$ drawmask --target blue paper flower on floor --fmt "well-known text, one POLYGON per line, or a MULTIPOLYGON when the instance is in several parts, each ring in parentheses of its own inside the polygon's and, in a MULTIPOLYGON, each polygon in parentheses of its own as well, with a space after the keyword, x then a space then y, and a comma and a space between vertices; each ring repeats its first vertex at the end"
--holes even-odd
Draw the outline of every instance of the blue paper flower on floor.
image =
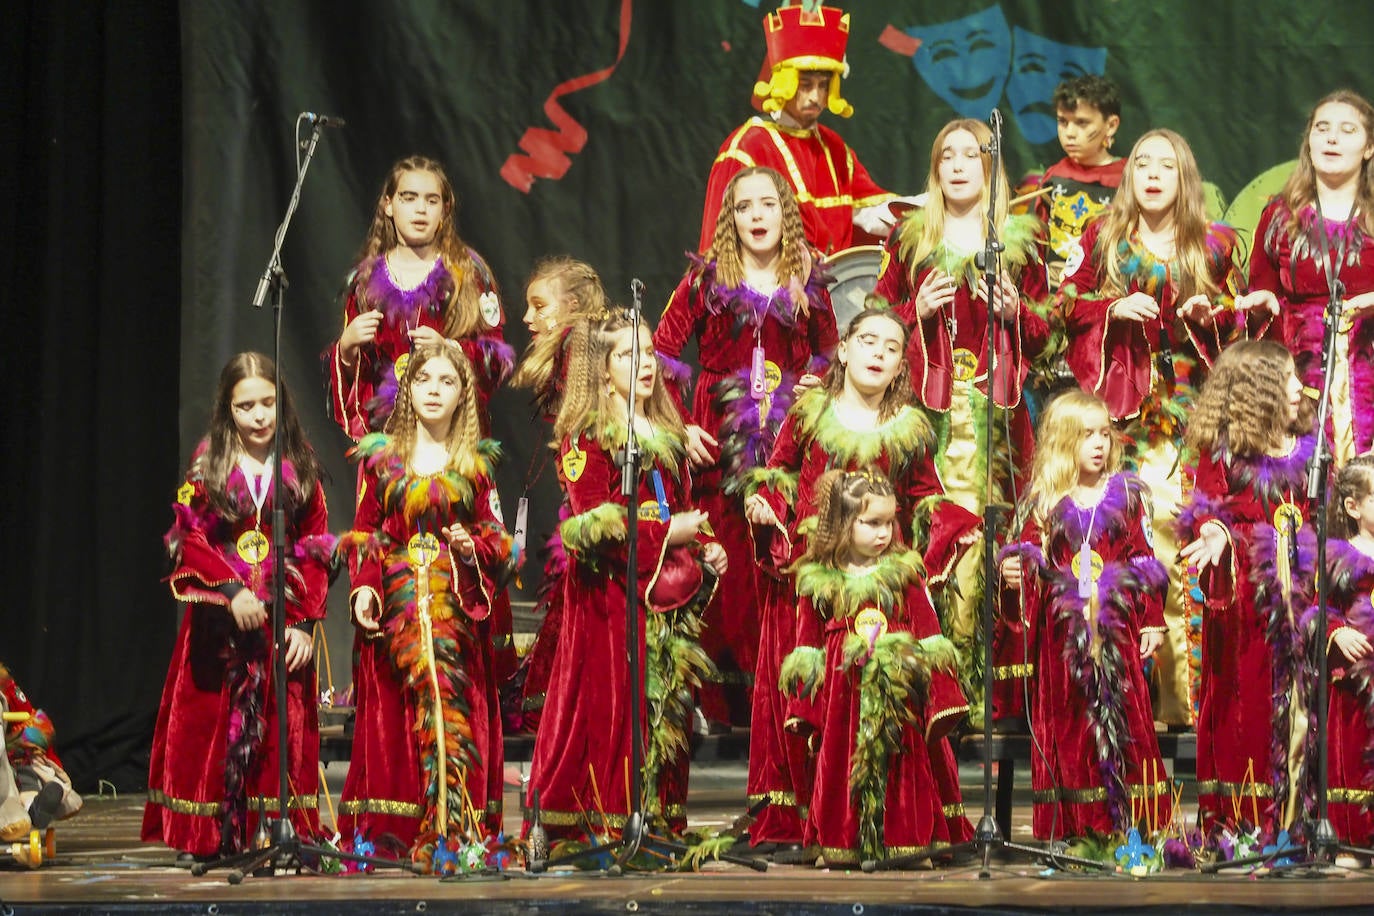
POLYGON ((1115 853, 1115 858, 1118 864, 1127 869, 1134 869, 1145 864, 1144 860, 1156 856, 1154 847, 1144 842, 1141 837, 1138 829, 1132 828, 1127 835, 1127 843, 1117 846, 1115 853))
POLYGON ((1274 844, 1263 847, 1262 851, 1265 857, 1271 860, 1271 867, 1292 866, 1294 863, 1291 857, 1278 855, 1285 852, 1296 852, 1300 849, 1291 842, 1288 831, 1284 830, 1278 834, 1274 844))

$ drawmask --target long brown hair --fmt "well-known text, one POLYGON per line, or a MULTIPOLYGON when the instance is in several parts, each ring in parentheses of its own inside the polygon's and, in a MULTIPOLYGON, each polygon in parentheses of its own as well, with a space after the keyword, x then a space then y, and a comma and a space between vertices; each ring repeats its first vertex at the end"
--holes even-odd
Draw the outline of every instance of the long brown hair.
MULTIPOLYGON (((932 145, 929 171, 926 189, 928 199, 923 211, 922 233, 909 253, 904 252, 903 256, 910 266, 910 278, 914 288, 922 264, 943 243, 947 206, 940 183, 939 169, 945 144, 950 135, 961 130, 971 133, 980 145, 984 182, 980 198, 982 209, 986 211, 990 193, 988 179, 992 170, 992 158, 988 148, 991 138, 991 130, 981 121, 970 119, 956 119, 946 124, 937 135, 932 145)), ((999 227, 1005 224, 1008 212, 1009 188, 1004 171, 999 171, 997 186, 997 209, 994 215, 995 223, 999 227)))
MULTIPOLYGON (((879 420, 884 422, 892 418, 905 406, 911 404, 914 398, 911 382, 910 364, 905 354, 910 330, 889 307, 870 306, 864 309, 852 318, 841 335, 840 342, 845 342, 855 337, 865 322, 871 319, 880 318, 890 321, 901 329, 902 354, 898 371, 889 385, 879 406, 879 420)), ((830 364, 822 380, 822 386, 832 400, 843 394, 848 365, 836 358, 830 364)))
POLYGON ((1127 282, 1122 273, 1122 258, 1119 253, 1123 242, 1128 242, 1138 226, 1141 214, 1135 191, 1134 164, 1142 144, 1151 138, 1162 137, 1173 149, 1179 176, 1178 194, 1174 204, 1174 236, 1175 258, 1179 265, 1178 299, 1180 303, 1200 293, 1214 299, 1222 292, 1212 274, 1207 237, 1209 226, 1202 180, 1195 158, 1186 140, 1174 131, 1162 128, 1145 132, 1133 146, 1111 205, 1103 216, 1095 251, 1096 256, 1106 267, 1102 294, 1114 298, 1125 297, 1127 282))
MULTIPOLYGON (((1316 202, 1317 180, 1311 151, 1310 138, 1319 108, 1331 103, 1348 104, 1357 111, 1365 131, 1367 144, 1374 144, 1374 106, 1362 96, 1349 89, 1339 89, 1320 99, 1310 113, 1301 139, 1297 165, 1280 192, 1289 214, 1286 229, 1291 239, 1304 229, 1301 223, 1304 211, 1316 202)), ((1358 182, 1355 205, 1359 211, 1359 225, 1365 236, 1374 236, 1374 156, 1363 161, 1358 182)))
POLYGON ((1356 456, 1340 470, 1335 480, 1334 495, 1329 516, 1332 528, 1347 539, 1360 533, 1358 521, 1348 514, 1345 508, 1345 500, 1350 499, 1361 501, 1374 491, 1374 453, 1356 456))
POLYGON ((775 262, 775 275, 779 286, 788 285, 793 277, 805 284, 812 260, 807 250, 807 242, 800 212, 793 189, 785 177, 771 167, 753 166, 744 169, 734 175, 726 186, 711 245, 705 255, 708 260, 715 259, 717 281, 725 287, 734 288, 744 283, 742 244, 735 222, 735 195, 738 184, 743 180, 754 175, 767 175, 776 190, 781 208, 780 258, 775 262))
MULTIPOLYGON (((242 450, 232 411, 233 392, 238 383, 248 378, 260 378, 275 386, 278 371, 272 359, 260 353, 248 351, 232 356, 221 371, 205 440, 206 448, 194 464, 199 467, 210 503, 221 516, 236 522, 240 510, 227 499, 226 484, 242 450)), ((276 424, 273 449, 282 448, 282 458, 295 468, 296 485, 285 489, 287 506, 302 506, 309 500, 322 476, 322 469, 313 449, 306 438, 288 387, 283 380, 281 388, 282 401, 276 405, 276 424)))
POLYGON ((1203 385, 1185 436, 1185 445, 1196 454, 1210 454, 1224 444, 1232 456, 1249 456, 1270 453, 1281 447, 1286 435, 1298 435, 1311 431, 1313 419, 1310 399, 1304 398, 1297 421, 1288 423, 1289 405, 1286 382, 1294 369, 1293 357, 1285 347, 1273 341, 1239 341, 1223 351, 1203 385))
MULTIPOLYGON (((812 561, 833 568, 842 567, 848 562, 852 545, 854 521, 864 512, 875 497, 895 497, 895 490, 889 479, 874 467, 851 471, 836 469, 825 472, 816 483, 817 526, 808 540, 806 553, 798 563, 812 561)), ((901 548, 901 540, 895 533, 885 552, 901 548)))
MULTIPOLYGON (((632 327, 632 323, 622 310, 617 310, 601 321, 579 323, 569 333, 567 346, 568 358, 567 387, 554 424, 553 448, 558 448, 563 441, 617 416, 619 412, 609 388, 608 375, 613 346, 618 333, 632 327)), ((682 439, 686 436, 685 424, 664 383, 664 376, 660 366, 651 396, 642 402, 644 415, 656 427, 682 439)), ((643 349, 640 359, 655 360, 656 356, 651 344, 643 349)), ((652 332, 650 324, 645 320, 640 326, 652 332)))
POLYGON ((526 292, 536 282, 543 281, 550 285, 552 294, 557 298, 559 305, 557 318, 549 331, 537 334, 531 340, 511 381, 514 387, 537 388, 548 382, 558 351, 562 348, 565 331, 576 323, 603 319, 609 315, 608 301, 601 278, 591 265, 565 255, 545 257, 537 262, 525 285, 526 292))
POLYGON ((454 291, 446 305, 443 332, 445 337, 456 339, 472 336, 486 326, 481 314, 479 289, 475 272, 478 268, 468 247, 458 234, 456 219, 457 198, 451 182, 439 161, 424 156, 413 155, 395 162, 384 181, 375 206, 371 225, 357 256, 358 272, 355 287, 366 291, 368 280, 379 262, 378 258, 402 244, 386 208, 404 175, 409 172, 428 172, 434 175, 440 187, 443 211, 436 232, 434 244, 454 282, 454 291))
POLYGON ((458 347, 444 342, 415 347, 410 353, 405 372, 399 383, 395 406, 383 430, 392 438, 388 449, 408 465, 413 455, 418 423, 411 389, 417 375, 427 362, 434 358, 446 359, 458 374, 460 390, 445 442, 448 455, 447 468, 470 478, 476 474, 476 447, 482 438, 476 391, 477 381, 471 363, 458 347))

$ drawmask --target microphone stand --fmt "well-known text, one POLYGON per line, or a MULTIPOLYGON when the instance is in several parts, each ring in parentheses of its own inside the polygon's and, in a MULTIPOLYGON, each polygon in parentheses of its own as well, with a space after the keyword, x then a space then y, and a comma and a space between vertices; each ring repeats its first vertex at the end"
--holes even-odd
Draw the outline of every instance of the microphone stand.
MULTIPOLYGON (((615 860, 603 870, 604 874, 618 876, 624 874, 625 867, 647 843, 657 850, 685 853, 689 848, 680 843, 652 835, 644 813, 646 788, 643 783, 644 749, 643 724, 645 704, 645 682, 640 644, 637 559, 638 551, 637 515, 641 454, 636 435, 637 385, 641 360, 640 332, 643 282, 636 278, 631 283, 633 306, 628 310, 631 332, 631 382, 627 396, 626 439, 621 456, 621 492, 627 511, 626 546, 627 565, 625 623, 628 676, 631 692, 630 796, 632 809, 627 815, 620 838, 607 844, 595 845, 548 860, 530 858, 526 865, 529 871, 538 875, 549 868, 616 851, 615 860)), ((768 867, 760 860, 723 853, 719 859, 763 871, 768 867)))
POLYGON ((1078 866, 1105 871, 1112 870, 1114 865, 1011 842, 1004 838, 993 813, 992 758, 993 636, 993 595, 997 579, 995 530, 1004 511, 993 499, 993 439, 996 418, 995 395, 997 383, 995 329, 1002 320, 997 308, 1001 290, 1000 227, 997 220, 997 193, 1001 162, 1002 117, 999 110, 993 109, 990 118, 991 138, 985 150, 990 153, 991 168, 987 177, 989 193, 984 250, 976 256, 987 291, 986 359, 988 386, 986 401, 985 500, 982 539, 984 585, 980 614, 983 637, 983 726, 982 730, 983 810, 971 841, 944 848, 929 848, 910 854, 883 860, 867 860, 860 864, 864 872, 907 868, 928 856, 972 851, 980 854, 979 880, 991 878, 991 857, 995 851, 1015 851, 1034 858, 1048 858, 1053 864, 1078 866))
MULTIPOLYGON (((276 706, 278 779, 277 818, 264 819, 260 808, 259 825, 248 850, 191 866, 192 875, 201 876, 215 869, 230 868, 227 881, 238 886, 246 875, 271 876, 288 871, 298 872, 306 866, 303 857, 340 859, 384 867, 413 868, 409 862, 357 855, 304 843, 290 821, 289 806, 291 798, 288 774, 289 748, 287 697, 289 688, 285 657, 286 521, 284 502, 283 450, 274 443, 273 462, 274 496, 272 514, 273 585, 272 608, 273 636, 273 661, 272 682, 276 706)), ((302 159, 298 158, 296 182, 283 219, 276 232, 273 250, 253 298, 253 308, 261 308, 270 292, 273 299, 273 358, 276 364, 275 396, 278 412, 277 432, 280 436, 280 405, 284 404, 281 341, 284 290, 288 285, 280 260, 282 245, 299 201, 301 190, 325 124, 316 118, 302 159)))

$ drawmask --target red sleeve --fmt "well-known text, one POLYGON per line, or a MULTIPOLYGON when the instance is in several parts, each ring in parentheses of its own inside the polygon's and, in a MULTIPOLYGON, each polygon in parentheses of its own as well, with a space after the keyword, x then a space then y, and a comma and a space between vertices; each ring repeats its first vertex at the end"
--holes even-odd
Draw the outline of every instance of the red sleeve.
POLYGON ((1275 253, 1270 251, 1267 240, 1274 231, 1273 224, 1277 219, 1287 219, 1287 210, 1281 199, 1275 199, 1263 211, 1252 239, 1249 265, 1248 286, 1250 291, 1267 290, 1275 294, 1279 307, 1279 318, 1270 314, 1265 310, 1247 315, 1246 328, 1247 336, 1253 339, 1271 339, 1285 342, 1286 338, 1281 317, 1289 313, 1289 305, 1283 280, 1282 267, 1275 253))
POLYGON ((807 318, 807 335, 811 357, 806 371, 816 375, 823 375, 830 361, 834 359, 838 344, 838 332, 829 289, 821 289, 819 297, 825 308, 820 308, 813 302, 807 318))
POLYGON ((751 127, 746 123, 729 136, 722 145, 711 168, 704 203, 698 251, 704 253, 711 247, 725 190, 733 176, 753 162, 747 155, 736 151, 736 145, 743 139, 741 135, 751 127))
POLYGON ((654 349, 663 364, 665 384, 674 398, 685 421, 692 422, 692 410, 689 369, 681 360, 681 354, 688 341, 700 336, 706 313, 701 303, 701 297, 693 287, 702 274, 694 267, 681 279, 667 303, 653 336, 654 349))
POLYGON ((479 389, 479 404, 485 415, 486 405, 498 387, 508 379, 514 367, 514 351, 504 340, 504 311, 495 277, 482 257, 469 247, 468 252, 473 270, 481 317, 481 330, 471 337, 459 341, 477 374, 479 389))
POLYGON ((473 538, 475 554, 472 562, 466 562, 454 551, 450 550, 450 561, 453 572, 453 588, 465 613, 474 620, 483 620, 489 616, 506 576, 511 556, 512 542, 493 506, 493 495, 496 491, 490 480, 484 477, 474 481, 474 502, 473 517, 467 529, 473 538))
POLYGON ((879 277, 872 294, 882 300, 895 309, 902 320, 910 326, 914 320, 914 291, 909 282, 908 270, 897 252, 900 227, 891 233, 884 245, 879 277))
POLYGON ((895 197, 893 193, 879 186, 870 175, 853 150, 846 145, 846 152, 852 164, 850 191, 854 209, 856 210, 881 203, 885 199, 895 197))
MULTIPOLYGON (((561 527, 565 552, 589 565, 601 566, 607 561, 622 569, 626 566, 626 532, 627 516, 624 499, 620 491, 621 473, 610 453, 581 435, 576 443, 566 441, 560 451, 560 464, 571 514, 561 527), (568 455, 575 450, 585 456, 585 462, 575 476, 567 471, 572 465, 568 455)), ((637 567, 642 587, 648 583, 659 568, 666 551, 670 523, 656 518, 638 520, 637 567)))
MULTIPOLYGON (((371 386, 362 381, 365 374, 358 371, 365 356, 361 351, 353 367, 345 366, 341 357, 339 341, 335 340, 321 357, 327 379, 327 386, 329 397, 329 414, 350 438, 357 440, 369 431, 365 406, 372 396, 371 386)), ((356 273, 346 295, 342 327, 346 328, 361 312, 358 296, 356 273)))
POLYGON ((181 601, 229 606, 230 600, 218 590, 221 586, 235 582, 248 588, 247 583, 218 549, 209 542, 206 526, 213 517, 207 494, 200 480, 185 483, 174 506, 175 522, 167 537, 168 546, 172 550, 174 569, 168 579, 174 597, 181 601))
POLYGON ((297 543, 306 547, 305 551, 298 551, 297 565, 305 586, 299 603, 288 607, 288 624, 308 620, 323 620, 326 615, 326 602, 329 585, 329 553, 321 546, 326 542, 332 544, 333 540, 329 533, 327 509, 323 487, 318 482, 310 499, 300 512, 296 528, 297 543))
POLYGON ((349 607, 352 615, 352 596, 361 590, 368 589, 375 595, 380 615, 384 609, 381 559, 378 550, 369 545, 379 536, 383 518, 376 477, 360 466, 358 477, 353 530, 361 541, 349 555, 349 568, 351 584, 349 607))

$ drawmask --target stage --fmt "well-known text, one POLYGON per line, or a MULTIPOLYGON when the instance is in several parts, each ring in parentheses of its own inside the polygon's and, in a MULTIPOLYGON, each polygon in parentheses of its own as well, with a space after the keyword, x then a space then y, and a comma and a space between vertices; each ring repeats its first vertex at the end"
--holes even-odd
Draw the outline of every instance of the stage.
MULTIPOLYGON (((656 873, 609 877, 567 871, 530 877, 517 869, 495 878, 438 879, 393 872, 364 875, 251 877, 232 887, 222 871, 196 878, 176 863, 173 851, 137 841, 144 797, 124 794, 111 798, 88 797, 83 813, 57 827, 57 858, 36 871, 0 864, 0 913, 386 913, 457 912, 491 914, 568 913, 844 913, 848 914, 939 913, 979 908, 999 912, 1265 912, 1321 912, 1341 908, 1367 909, 1374 898, 1374 871, 1333 870, 1318 876, 1263 877, 1234 872, 1213 876, 1179 872, 1140 878, 1055 872, 1021 859, 994 862, 990 877, 980 881, 974 860, 934 869, 874 874, 771 864, 764 874, 740 866, 711 863, 700 873, 656 873)), ((743 809, 745 763, 715 759, 694 767, 688 817, 692 825, 725 826, 743 809)), ((1029 843, 1029 794, 1022 775, 1014 790, 1012 840, 1029 843)), ((968 763, 962 770, 968 813, 976 821, 982 810, 980 767, 968 763)), ((510 788, 506 795, 507 828, 518 829, 517 789, 510 788)), ((335 762, 326 774, 336 797, 347 765, 335 762)))

